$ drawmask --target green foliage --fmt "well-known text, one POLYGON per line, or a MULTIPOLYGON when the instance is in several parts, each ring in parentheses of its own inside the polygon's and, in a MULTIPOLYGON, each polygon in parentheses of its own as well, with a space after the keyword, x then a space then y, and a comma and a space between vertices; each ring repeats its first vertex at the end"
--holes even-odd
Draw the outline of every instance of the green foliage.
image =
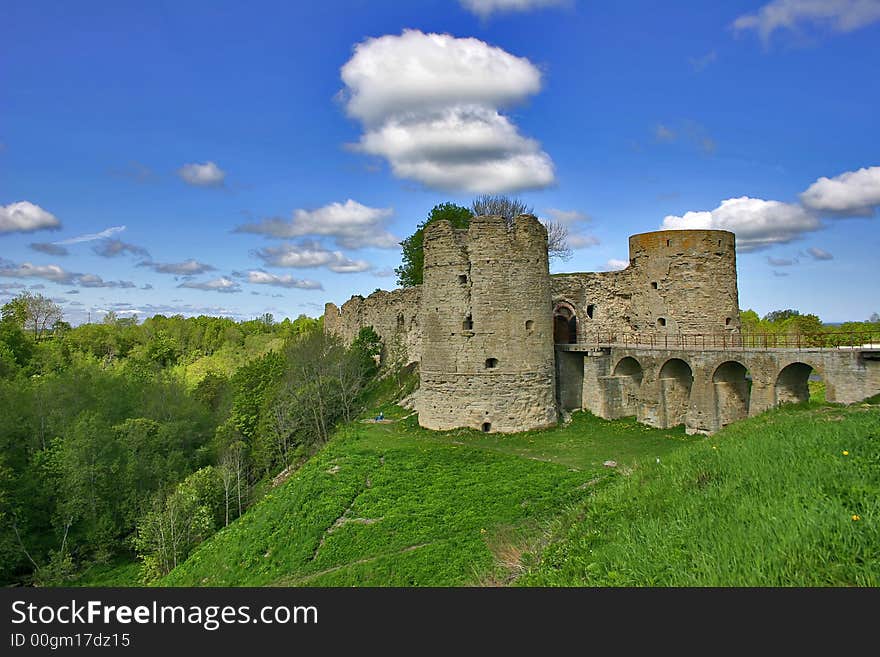
POLYGON ((764 316, 763 321, 772 323, 781 322, 800 315, 799 311, 792 309, 787 309, 783 310, 776 310, 769 313, 764 316))
POLYGON ((138 525, 134 541, 135 548, 142 561, 142 581, 148 583, 168 573, 186 558, 195 546, 209 536, 214 530, 222 492, 219 476, 213 467, 209 466, 193 473, 177 486, 173 493, 163 500, 157 500, 155 508, 147 513, 138 525))
POLYGON ((423 245, 424 229, 428 224, 441 220, 448 220, 454 228, 467 228, 473 215, 470 209, 451 203, 444 203, 434 206, 425 221, 419 224, 416 231, 401 242, 402 250, 402 264, 395 269, 398 284, 404 287, 419 285, 423 282, 424 254, 423 245))

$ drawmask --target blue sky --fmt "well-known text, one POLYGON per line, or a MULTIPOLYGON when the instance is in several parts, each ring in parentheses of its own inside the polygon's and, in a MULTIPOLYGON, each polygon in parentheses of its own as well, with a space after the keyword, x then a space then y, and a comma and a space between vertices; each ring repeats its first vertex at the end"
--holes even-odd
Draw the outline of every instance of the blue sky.
POLYGON ((477 193, 510 192, 534 207, 540 217, 566 223, 576 249, 571 260, 552 264, 553 271, 594 271, 617 267, 627 257, 627 235, 663 228, 728 228, 738 233, 740 303, 761 313, 790 306, 830 321, 861 320, 880 310, 877 290, 880 192, 880 0, 795 0, 661 3, 516 0, 361 1, 309 3, 222 2, 72 3, 31 1, 3 4, 4 38, 0 44, 0 302, 30 287, 60 301, 72 324, 114 309, 120 314, 224 314, 247 319, 270 311, 277 317, 321 314, 324 303, 395 286, 398 246, 440 201, 468 205, 477 193))

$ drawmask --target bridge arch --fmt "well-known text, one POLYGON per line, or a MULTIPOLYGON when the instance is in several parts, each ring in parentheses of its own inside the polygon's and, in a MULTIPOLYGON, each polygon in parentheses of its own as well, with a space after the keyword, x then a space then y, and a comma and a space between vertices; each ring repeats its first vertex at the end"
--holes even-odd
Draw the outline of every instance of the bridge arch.
POLYGON ((618 361, 613 370, 612 375, 619 385, 620 399, 620 416, 627 416, 638 415, 639 392, 645 372, 640 362, 631 356, 627 356, 618 361))
POLYGON ((751 382, 747 367, 738 361, 729 360, 720 364, 713 372, 712 379, 714 395, 715 428, 719 429, 734 421, 748 417, 749 411, 751 388, 751 382))
POLYGON ((665 416, 664 427, 669 428, 685 423, 690 401, 690 397, 694 379, 692 368, 686 361, 678 358, 671 358, 664 363, 659 372, 660 396, 661 407, 665 416))
POLYGON ((554 343, 559 344, 575 344, 578 340, 578 320, 574 305, 564 300, 555 302, 553 313, 554 343))
POLYGON ((801 361, 797 361, 785 365, 779 372, 776 378, 774 389, 774 400, 777 405, 806 402, 810 400, 810 394, 809 381, 814 374, 818 375, 824 380, 821 370, 810 364, 801 361))

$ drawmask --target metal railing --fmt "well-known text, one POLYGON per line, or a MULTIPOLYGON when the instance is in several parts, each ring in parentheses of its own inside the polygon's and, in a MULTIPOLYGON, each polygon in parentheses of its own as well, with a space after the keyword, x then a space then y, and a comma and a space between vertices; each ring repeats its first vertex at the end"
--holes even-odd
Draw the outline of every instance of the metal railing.
POLYGON ((610 346, 636 346, 661 349, 736 349, 743 350, 780 349, 812 349, 821 348, 848 349, 867 348, 880 349, 880 330, 871 332, 836 332, 805 334, 731 333, 733 332, 702 334, 664 333, 649 332, 641 333, 629 333, 601 332, 588 336, 582 336, 578 343, 584 345, 594 345, 598 348, 610 346))

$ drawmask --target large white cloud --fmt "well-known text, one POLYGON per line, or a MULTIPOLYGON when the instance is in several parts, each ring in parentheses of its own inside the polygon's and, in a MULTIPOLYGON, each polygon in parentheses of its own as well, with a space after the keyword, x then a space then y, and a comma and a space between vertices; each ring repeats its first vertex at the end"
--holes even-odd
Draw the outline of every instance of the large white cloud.
POLYGON ((662 228, 670 230, 685 229, 716 229, 732 231, 736 234, 738 250, 750 251, 780 243, 791 242, 807 232, 820 229, 820 222, 816 216, 799 205, 747 197, 739 197, 722 201, 720 206, 710 211, 690 211, 681 216, 666 216, 663 221, 662 228))
POLYGON ((325 267, 337 273, 356 273, 371 270, 371 265, 363 260, 353 260, 344 255, 341 251, 331 251, 325 248, 318 243, 308 241, 301 244, 283 244, 276 247, 267 247, 254 251, 253 254, 269 266, 291 268, 310 268, 325 267))
POLYGON ((393 213, 392 208, 371 208, 349 198, 345 203, 335 202, 313 210, 298 209, 293 212, 290 222, 276 217, 257 222, 236 227, 236 232, 253 233, 278 238, 293 238, 309 236, 325 236, 334 238, 339 247, 355 249, 366 247, 389 248, 398 248, 400 240, 386 229, 387 222, 393 213))
POLYGON ((20 201, 4 206, 0 206, 0 233, 19 232, 31 232, 44 229, 50 229, 57 230, 61 225, 60 221, 53 214, 34 204, 27 201, 20 201))
POLYGON ((483 18, 488 18, 492 13, 521 12, 553 6, 561 6, 570 4, 571 0, 460 0, 461 5, 473 13, 483 18))
POLYGON ((833 178, 821 177, 800 195, 801 204, 818 212, 849 216, 872 216, 875 210, 880 204, 880 166, 873 166, 841 174, 833 178))
POLYGON ((880 0, 774 0, 759 9, 756 13, 739 16, 732 25, 735 31, 755 30, 766 44, 773 32, 779 29, 795 30, 806 24, 824 27, 836 32, 850 32, 880 20, 880 0))
POLYGON ((401 34, 369 39, 357 45, 353 57, 341 68, 347 112, 364 124, 365 133, 353 148, 388 159, 395 176, 417 181, 431 188, 479 193, 508 192, 546 187, 556 182, 552 161, 535 140, 522 136, 501 109, 521 102, 541 89, 541 73, 531 62, 474 38, 456 38, 447 34, 426 34, 416 30, 406 30, 401 34))
POLYGON ((185 164, 178 170, 178 174, 183 181, 192 186, 211 187, 218 187, 223 185, 225 180, 226 174, 216 163, 209 161, 204 163, 189 163, 185 164))

